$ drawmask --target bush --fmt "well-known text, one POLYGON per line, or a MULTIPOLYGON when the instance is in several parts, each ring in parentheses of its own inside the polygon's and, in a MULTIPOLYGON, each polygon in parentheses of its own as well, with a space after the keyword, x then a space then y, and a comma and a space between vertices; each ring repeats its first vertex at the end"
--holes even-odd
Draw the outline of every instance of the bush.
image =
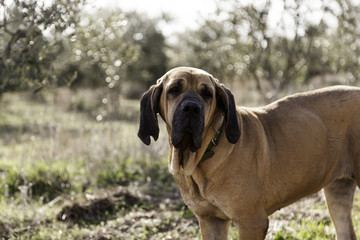
POLYGON ((28 187, 28 189, 25 189, 23 194, 27 194, 28 197, 41 198, 46 202, 54 198, 63 193, 68 193, 72 188, 70 179, 69 174, 65 169, 57 169, 47 165, 43 164, 39 164, 33 167, 21 169, 16 169, 4 166, 0 168, 2 171, 3 184, 0 185, 0 196, 4 198, 7 197, 12 197, 20 192, 21 187, 28 187))
POLYGON ((54 198, 63 193, 68 193, 72 188, 70 179, 69 174, 65 169, 54 169, 45 165, 38 165, 30 171, 26 177, 31 187, 33 197, 42 197, 45 201, 49 201, 54 198))
POLYGON ((19 191, 19 187, 22 183, 20 175, 20 172, 8 166, 1 166, 0 168, 0 172, 2 179, 2 181, 0 187, 0 197, 7 197, 12 196, 17 192, 19 191))
POLYGON ((101 187, 114 186, 118 185, 127 186, 131 182, 137 181, 141 181, 142 176, 139 172, 135 170, 129 169, 128 165, 131 160, 120 160, 120 164, 112 161, 108 161, 103 167, 101 170, 96 173, 96 182, 97 186, 101 187))

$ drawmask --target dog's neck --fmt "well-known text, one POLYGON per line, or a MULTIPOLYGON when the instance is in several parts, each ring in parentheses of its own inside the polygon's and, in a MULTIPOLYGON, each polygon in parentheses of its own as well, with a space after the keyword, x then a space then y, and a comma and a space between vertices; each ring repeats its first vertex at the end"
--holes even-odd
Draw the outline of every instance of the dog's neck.
POLYGON ((215 135, 207 146, 207 147, 204 154, 203 153, 201 160, 200 158, 200 162, 202 162, 210 158, 214 155, 213 147, 217 145, 222 131, 223 129, 224 123, 224 119, 221 125, 218 130, 217 130, 215 135))

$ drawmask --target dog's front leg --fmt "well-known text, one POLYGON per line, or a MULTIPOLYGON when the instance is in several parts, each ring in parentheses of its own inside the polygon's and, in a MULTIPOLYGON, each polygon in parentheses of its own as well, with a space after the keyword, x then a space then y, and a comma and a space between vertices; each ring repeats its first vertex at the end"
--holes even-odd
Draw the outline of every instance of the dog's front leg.
POLYGON ((202 237, 203 240, 225 240, 227 239, 230 222, 229 220, 225 220, 212 216, 201 216, 203 217, 198 217, 198 219, 200 226, 202 237))
POLYGON ((265 239, 267 233, 269 222, 266 216, 265 218, 259 219, 249 224, 247 223, 245 224, 244 222, 240 223, 234 221, 239 233, 239 240, 261 240, 265 239))

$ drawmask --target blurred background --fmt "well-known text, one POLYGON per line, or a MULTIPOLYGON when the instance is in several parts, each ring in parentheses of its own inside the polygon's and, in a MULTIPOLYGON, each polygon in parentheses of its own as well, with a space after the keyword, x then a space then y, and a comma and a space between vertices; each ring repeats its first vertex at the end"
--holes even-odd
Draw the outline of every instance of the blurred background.
MULTIPOLYGON (((177 66, 191 66, 207 70, 232 90, 238 105, 255 106, 266 104, 288 94, 338 84, 360 86, 360 3, 356 0, 203 0, 197 1, 87 0, 0 0, 0 239, 201 239, 196 220, 183 203, 172 177, 167 170, 168 144, 165 129, 161 126, 160 139, 150 147, 144 146, 136 136, 139 116, 139 100, 142 94, 168 70, 177 66)), ((321 194, 317 194, 294 206, 281 211, 273 217, 268 239, 334 239, 334 231, 321 194)), ((360 235, 360 198, 357 192, 354 214, 354 223, 360 235)), ((232 240, 237 238, 236 230, 232 227, 229 236, 232 240)))

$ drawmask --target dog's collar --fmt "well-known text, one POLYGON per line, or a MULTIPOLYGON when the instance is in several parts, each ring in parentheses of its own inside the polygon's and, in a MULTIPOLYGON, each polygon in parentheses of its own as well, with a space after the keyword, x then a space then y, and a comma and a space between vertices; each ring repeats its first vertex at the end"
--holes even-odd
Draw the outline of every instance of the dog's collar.
POLYGON ((201 158, 199 163, 200 163, 210 158, 214 155, 214 151, 212 151, 212 148, 217 145, 223 128, 224 122, 224 120, 221 125, 217 131, 215 135, 210 142, 207 147, 204 154, 203 154, 202 158, 201 158))

